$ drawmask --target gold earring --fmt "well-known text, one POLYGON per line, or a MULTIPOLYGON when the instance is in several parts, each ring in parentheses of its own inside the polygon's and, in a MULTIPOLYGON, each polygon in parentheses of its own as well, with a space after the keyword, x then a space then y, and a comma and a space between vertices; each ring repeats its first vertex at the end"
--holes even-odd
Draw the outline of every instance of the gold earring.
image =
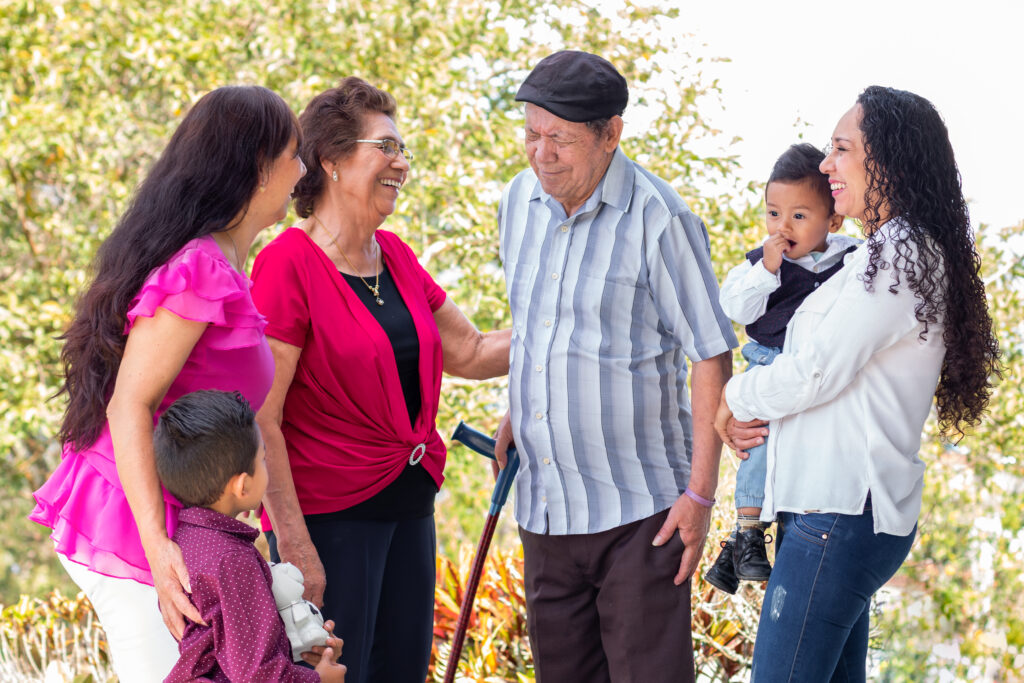
POLYGON ((332 173, 332 181, 337 182, 339 178, 337 170, 335 169, 332 173))

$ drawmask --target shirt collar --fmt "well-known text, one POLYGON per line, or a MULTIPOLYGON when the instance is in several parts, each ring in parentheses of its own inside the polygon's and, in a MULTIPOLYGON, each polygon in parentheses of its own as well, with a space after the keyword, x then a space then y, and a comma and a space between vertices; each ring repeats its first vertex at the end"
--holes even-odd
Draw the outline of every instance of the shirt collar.
POLYGON ((813 268, 816 264, 820 269, 844 259, 847 250, 852 246, 858 246, 862 240, 840 234, 831 234, 826 235, 826 248, 819 259, 815 261, 811 255, 807 254, 797 259, 790 259, 783 254, 784 259, 807 268, 813 268))
MULTIPOLYGON (((632 194, 634 185, 635 169, 631 161, 620 148, 616 148, 609 165, 594 191, 575 215, 587 214, 599 208, 603 202, 623 212, 627 210, 632 194)), ((544 192, 538 179, 529 200, 539 200, 545 203, 552 211, 564 213, 564 209, 559 202, 544 192)))
POLYGON ((208 508, 198 507, 191 507, 180 510, 178 518, 179 524, 188 524, 238 536, 250 542, 254 542, 259 534, 258 530, 245 523, 208 508))

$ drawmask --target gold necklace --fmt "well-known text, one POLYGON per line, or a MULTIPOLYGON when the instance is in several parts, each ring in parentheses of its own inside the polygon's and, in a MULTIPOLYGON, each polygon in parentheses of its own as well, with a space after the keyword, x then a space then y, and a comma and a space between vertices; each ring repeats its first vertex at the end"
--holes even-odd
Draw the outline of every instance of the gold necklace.
MULTIPOLYGON (((326 227, 314 212, 311 216, 324 230, 328 235, 332 243, 343 257, 346 263, 353 272, 363 283, 373 295, 378 306, 383 306, 384 302, 379 293, 379 280, 381 267, 377 258, 375 262, 378 266, 375 282, 372 287, 368 281, 358 274, 358 271, 352 264, 345 253, 338 244, 334 236, 326 227)), ((379 247, 374 239, 373 244, 377 247, 379 257, 379 247)))

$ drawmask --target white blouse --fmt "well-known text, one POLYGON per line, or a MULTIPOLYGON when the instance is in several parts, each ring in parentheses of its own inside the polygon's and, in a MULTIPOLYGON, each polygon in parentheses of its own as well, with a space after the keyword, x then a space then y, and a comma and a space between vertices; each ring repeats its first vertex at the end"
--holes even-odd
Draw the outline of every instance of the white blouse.
MULTIPOLYGON (((879 269, 869 292, 861 279, 869 260, 866 243, 846 257, 846 266, 803 301, 788 326, 783 352, 771 365, 756 367, 728 381, 725 397, 737 420, 768 419, 767 474, 761 520, 770 521, 780 511, 799 512, 815 511, 860 514, 870 491, 875 533, 910 534, 921 508, 924 464, 918 456, 923 425, 929 412, 945 354, 942 324, 931 324, 924 340, 920 338, 924 326, 915 317, 916 298, 902 273, 896 295, 889 292, 894 268, 879 269)), ((903 229, 896 220, 881 226, 880 232, 893 236, 903 229)), ((891 264, 895 251, 889 239, 881 249, 884 262, 891 264)))

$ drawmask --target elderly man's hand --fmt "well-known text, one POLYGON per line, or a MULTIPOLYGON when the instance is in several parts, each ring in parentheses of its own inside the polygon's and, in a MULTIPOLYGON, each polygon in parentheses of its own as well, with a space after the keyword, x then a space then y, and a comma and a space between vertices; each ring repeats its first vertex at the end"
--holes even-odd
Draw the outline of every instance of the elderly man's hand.
POLYGON ((673 533, 678 532, 684 546, 679 569, 674 579, 674 584, 679 585, 690 579, 699 562, 710 527, 712 508, 702 506, 686 495, 680 495, 670 509, 665 522, 654 539, 653 545, 659 546, 668 541, 673 533))
POLYGON ((515 445, 513 435, 511 424, 510 412, 507 411, 501 420, 495 436, 495 447, 494 451, 495 457, 492 463, 492 468, 495 479, 497 477, 500 469, 504 469, 508 462, 507 449, 515 445))

